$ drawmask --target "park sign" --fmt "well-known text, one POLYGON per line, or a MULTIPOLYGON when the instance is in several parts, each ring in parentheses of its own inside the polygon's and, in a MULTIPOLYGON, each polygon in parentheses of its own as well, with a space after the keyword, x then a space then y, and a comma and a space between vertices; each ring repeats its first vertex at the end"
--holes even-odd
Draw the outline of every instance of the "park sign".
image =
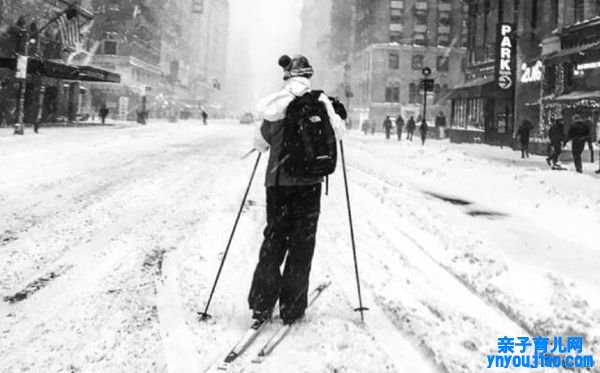
POLYGON ((501 23, 499 26, 497 42, 498 42, 496 72, 496 81, 499 88, 505 90, 514 89, 515 81, 516 42, 514 36, 514 25, 507 23, 501 23))

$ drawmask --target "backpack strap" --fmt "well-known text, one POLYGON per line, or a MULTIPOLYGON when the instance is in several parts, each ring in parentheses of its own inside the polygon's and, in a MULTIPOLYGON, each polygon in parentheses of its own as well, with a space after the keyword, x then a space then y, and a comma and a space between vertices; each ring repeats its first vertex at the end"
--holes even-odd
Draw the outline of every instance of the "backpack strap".
POLYGON ((323 95, 324 91, 320 90, 313 90, 309 93, 314 99, 318 100, 322 93, 323 95))

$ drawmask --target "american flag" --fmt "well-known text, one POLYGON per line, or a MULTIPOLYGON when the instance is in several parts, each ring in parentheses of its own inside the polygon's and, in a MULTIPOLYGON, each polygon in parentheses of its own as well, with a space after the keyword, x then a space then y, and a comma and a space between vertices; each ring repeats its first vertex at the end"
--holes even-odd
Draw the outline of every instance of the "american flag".
POLYGON ((62 44, 64 49, 76 49, 82 43, 82 39, 79 25, 77 17, 70 19, 67 18, 66 14, 62 14, 57 21, 59 29, 62 44))

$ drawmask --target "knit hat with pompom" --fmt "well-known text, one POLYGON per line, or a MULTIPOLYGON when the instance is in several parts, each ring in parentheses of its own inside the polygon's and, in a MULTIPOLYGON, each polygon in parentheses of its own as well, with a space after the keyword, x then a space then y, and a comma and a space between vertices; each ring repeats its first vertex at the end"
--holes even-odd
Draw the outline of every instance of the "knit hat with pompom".
POLYGON ((297 55, 292 58, 287 55, 284 55, 279 58, 278 64, 282 67, 284 71, 284 75, 283 79, 287 80, 293 77, 301 77, 310 78, 314 75, 314 71, 307 58, 301 55, 297 55))

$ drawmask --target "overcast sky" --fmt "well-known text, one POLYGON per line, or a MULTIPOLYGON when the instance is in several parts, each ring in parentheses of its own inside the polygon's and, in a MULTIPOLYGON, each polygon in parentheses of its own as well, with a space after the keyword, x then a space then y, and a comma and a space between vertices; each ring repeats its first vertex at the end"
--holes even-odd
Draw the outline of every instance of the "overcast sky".
POLYGON ((277 64, 278 58, 283 54, 294 54, 299 52, 300 38, 300 11, 302 7, 302 0, 230 0, 230 7, 231 11, 228 73, 228 92, 232 92, 233 100, 241 104, 244 110, 252 109, 253 105, 263 96, 280 86, 282 81, 281 69, 277 64))

